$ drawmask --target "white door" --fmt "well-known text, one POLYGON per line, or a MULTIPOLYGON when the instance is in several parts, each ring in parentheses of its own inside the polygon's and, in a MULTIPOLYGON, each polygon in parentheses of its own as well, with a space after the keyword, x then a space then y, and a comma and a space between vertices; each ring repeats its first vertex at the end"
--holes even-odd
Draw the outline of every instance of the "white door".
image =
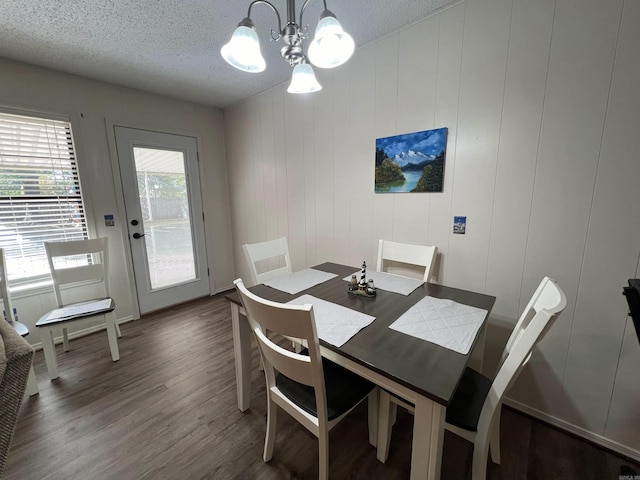
POLYGON ((115 126, 115 136, 125 202, 128 231, 140 313, 144 313, 207 295, 209 291, 208 273, 205 248, 204 221, 199 176, 196 138, 115 126))

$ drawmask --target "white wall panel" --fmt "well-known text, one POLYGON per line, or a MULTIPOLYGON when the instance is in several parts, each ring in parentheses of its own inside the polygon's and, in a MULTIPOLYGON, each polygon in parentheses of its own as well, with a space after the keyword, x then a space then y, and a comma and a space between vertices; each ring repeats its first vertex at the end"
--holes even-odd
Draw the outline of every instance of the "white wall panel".
MULTIPOLYGON (((282 85, 272 90, 273 106, 273 116, 272 121, 274 128, 274 150, 276 170, 276 184, 275 195, 277 199, 277 235, 273 238, 279 238, 284 236, 288 236, 289 227, 288 204, 287 200, 288 182, 286 158, 285 133, 286 134, 284 104, 284 97, 286 93, 285 87, 282 85)), ((267 191, 267 194, 274 195, 274 191, 267 191)))
POLYGON ((297 199, 302 202, 305 207, 305 232, 306 250, 305 265, 316 264, 316 248, 317 238, 316 234, 317 230, 316 225, 316 168, 315 131, 314 103, 313 96, 299 95, 297 99, 302 103, 302 109, 303 113, 302 122, 302 134, 303 148, 300 160, 303 164, 305 173, 304 178, 304 199, 297 199))
POLYGON ((330 74, 322 79, 323 90, 313 96, 314 116, 315 176, 315 203, 316 251, 314 260, 308 259, 309 263, 316 264, 334 260, 334 200, 334 165, 333 156, 334 152, 333 139, 334 130, 332 121, 333 117, 333 107, 332 103, 333 91, 333 78, 330 74))
POLYGON ((436 17, 438 21, 438 46, 437 69, 434 123, 435 128, 448 127, 447 153, 445 161, 444 182, 443 192, 439 194, 433 194, 430 199, 429 226, 427 244, 438 246, 438 253, 434 270, 438 283, 446 283, 447 279, 446 275, 449 244, 452 233, 452 210, 453 188, 456 159, 457 127, 457 119, 459 102, 463 39, 463 28, 465 16, 465 4, 459 4, 444 11, 436 17))
MULTIPOLYGON (((251 165, 249 174, 252 178, 250 189, 248 193, 253 208, 251 214, 248 219, 248 233, 253 242, 267 240, 267 235, 266 226, 268 221, 265 203, 265 192, 264 188, 265 178, 265 174, 269 167, 269 160, 268 153, 263 142, 263 129, 270 127, 264 125, 260 113, 251 117, 250 131, 246 141, 250 144, 251 165)), ((256 96, 250 102, 252 110, 261 113, 268 104, 268 96, 256 96)))
POLYGON ((549 335, 539 346, 540 355, 532 359, 530 368, 525 371, 514 396, 526 400, 529 405, 582 426, 588 424, 588 413, 577 406, 583 401, 568 390, 565 375, 569 343, 572 335, 580 336, 583 320, 575 316, 575 302, 584 258, 587 233, 609 90, 621 6, 621 2, 577 1, 562 0, 556 3, 540 144, 525 265, 524 290, 532 290, 544 275, 555 277, 568 296, 569 304, 549 335), (533 389, 528 385, 544 385, 533 389))
MULTIPOLYGON (((367 162, 363 162, 361 167, 364 171, 373 169, 375 154, 375 139, 390 136, 399 133, 397 129, 397 118, 400 113, 397 109, 398 96, 399 64, 398 52, 399 44, 399 34, 393 34, 378 43, 375 53, 375 90, 374 101, 375 109, 374 138, 370 140, 371 144, 371 155, 367 162)), ((375 256, 379 239, 393 240, 394 230, 394 224, 397 219, 394 205, 397 198, 404 194, 374 194, 374 180, 368 189, 372 196, 371 208, 376 213, 373 217, 373 235, 371 239, 371 255, 361 257, 367 261, 371 268, 375 268, 375 256)))
MULTIPOLYGON (((439 22, 436 16, 404 30, 399 34, 399 61, 398 65, 396 130, 393 134, 426 130, 434 128, 435 105, 438 64, 438 33, 439 22)), ((430 205, 432 198, 438 194, 422 193, 420 194, 395 194, 393 214, 393 234, 391 239, 396 241, 419 244, 428 244, 430 205)))
POLYGON ((372 258, 377 249, 373 244, 373 218, 379 214, 372 209, 373 199, 374 172, 372 166, 374 161, 375 121, 375 81, 376 61, 374 48, 357 50, 350 62, 350 101, 351 105, 350 128, 351 138, 349 159, 352 163, 350 193, 351 197, 350 206, 351 218, 349 240, 349 264, 359 266, 364 259, 372 258))
POLYGON ((513 320, 519 318, 521 290, 535 173, 540 137, 541 123, 555 1, 551 0, 532 2, 525 0, 515 0, 512 10, 504 96, 499 138, 495 194, 493 200, 489 254, 486 285, 486 292, 500 292, 492 313, 494 317, 513 320))
POLYGON ((275 135, 273 117, 273 100, 274 92, 272 91, 267 94, 259 97, 260 129, 258 137, 260 141, 260 148, 259 152, 262 162, 257 161, 260 157, 256 154, 255 169, 257 174, 262 170, 262 179, 256 178, 256 184, 255 193, 257 202, 256 211, 263 209, 264 233, 264 240, 278 238, 277 195, 270 193, 277 191, 276 165, 275 158, 275 135))
POLYGON ((243 203, 241 197, 232 193, 238 189, 238 185, 240 181, 239 164, 243 156, 240 150, 243 144, 239 133, 244 123, 242 109, 239 105, 238 109, 228 110, 224 113, 225 121, 228 125, 235 125, 235 128, 227 128, 225 132, 225 151, 226 155, 229 184, 229 190, 232 194, 233 200, 230 205, 230 215, 234 220, 231 224, 231 233, 234 240, 233 244, 234 262, 234 277, 240 277, 246 272, 240 267, 243 257, 241 246, 244 242, 244 236, 241 232, 242 226, 240 219, 243 214, 243 203))
POLYGON ((306 259, 306 210, 305 199, 306 175, 303 154, 303 106, 302 101, 298 96, 287 94, 284 96, 285 128, 285 156, 287 164, 287 202, 289 215, 288 234, 289 250, 294 271, 299 270, 307 266, 306 259))
POLYGON ((350 96, 351 68, 352 62, 348 62, 345 66, 340 66, 334 74, 332 104, 333 109, 331 117, 328 121, 333 126, 333 148, 334 200, 333 207, 334 229, 334 257, 332 261, 339 263, 346 264, 350 263, 350 234, 352 211, 352 193, 353 186, 352 179, 355 169, 353 160, 351 156, 351 135, 350 131, 351 119, 350 96))
POLYGON ((503 99, 511 7, 511 2, 504 0, 480 0, 466 3, 463 43, 459 106, 456 145, 456 159, 454 176, 452 214, 467 216, 467 231, 465 235, 452 235, 449 245, 449 256, 447 264, 447 277, 450 284, 475 290, 483 290, 485 285, 492 207, 494 194, 499 132, 503 99))
POLYGON ((225 122, 229 125, 234 125, 234 128, 225 128, 226 155, 229 172, 229 191, 234 194, 234 201, 231 205, 232 230, 234 241, 235 276, 246 280, 250 279, 249 273, 241 246, 243 244, 252 242, 248 239, 247 230, 247 216, 251 208, 246 195, 238 195, 238 192, 243 192, 248 190, 247 182, 253 177, 244 174, 248 169, 247 165, 251 159, 245 138, 247 138, 249 121, 240 121, 248 116, 248 103, 235 110, 225 112, 225 122))

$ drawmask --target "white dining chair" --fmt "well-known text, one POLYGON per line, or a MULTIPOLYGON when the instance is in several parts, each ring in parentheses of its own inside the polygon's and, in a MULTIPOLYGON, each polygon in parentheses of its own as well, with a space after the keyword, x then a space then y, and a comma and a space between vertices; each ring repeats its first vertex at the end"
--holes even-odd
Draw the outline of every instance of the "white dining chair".
MULTIPOLYGON (((243 244, 243 248, 251 276, 252 285, 256 285, 278 277, 293 273, 292 272, 291 262, 288 247, 288 243, 286 237, 282 237, 277 239, 251 244, 243 244)), ((292 339, 292 347, 297 352, 301 352, 301 344, 297 341, 292 339)), ((263 368, 261 363, 260 370, 263 368)))
POLYGON ((64 351, 70 351, 67 327, 70 323, 97 316, 104 316, 112 360, 119 360, 118 338, 120 334, 114 311, 115 305, 110 295, 108 272, 109 265, 108 242, 106 237, 101 238, 61 242, 44 242, 48 259, 56 304, 56 309, 64 309, 69 312, 83 310, 82 315, 59 318, 50 311, 35 323, 41 334, 46 361, 50 379, 58 378, 58 371, 53 332, 62 329, 64 351), (110 301, 111 307, 87 311, 85 307, 99 298, 110 301), (75 285, 73 302, 64 302, 63 293, 72 292, 63 286, 75 285), (92 293, 99 291, 98 296, 81 293, 86 289, 92 293))
POLYGON ((403 243, 379 239, 377 263, 377 271, 384 272, 393 262, 420 267, 424 268, 422 277, 423 281, 428 282, 432 274, 433 266, 437 251, 437 246, 427 246, 403 243))
POLYGON ((286 237, 282 237, 274 240, 251 244, 246 244, 242 245, 249 268, 252 284, 256 285, 277 277, 292 273, 291 261, 286 237))
MULTIPOLYGON (((246 288, 240 278, 234 282, 257 342, 264 367, 267 395, 267 424, 263 458, 266 463, 271 460, 275 444, 277 413, 278 407, 288 413, 318 438, 319 446, 319 479, 324 480, 329 477, 329 431, 362 401, 372 395, 377 395, 378 390, 372 383, 336 364, 322 358, 321 354, 312 305, 294 305, 280 304, 258 297, 246 288), (290 352, 267 337, 266 332, 272 332, 285 337, 290 336, 303 339, 308 350, 301 353, 290 352)), ((368 426, 375 430, 376 424, 368 426)))
MULTIPOLYGON (((540 283, 523 312, 510 336, 502 355, 497 373, 493 381, 470 368, 466 369, 455 393, 446 411, 445 428, 450 431, 474 444, 472 467, 472 480, 486 480, 487 460, 489 449, 494 463, 500 464, 500 416, 504 394, 513 383, 530 358, 534 347, 545 335, 567 305, 566 296, 554 280, 546 276, 540 283)), ((383 462, 387 460, 392 426, 392 404, 397 403, 409 409, 413 407, 385 391, 380 391, 380 415, 378 425, 377 459, 383 462)))
MULTIPOLYGON (((16 320, 11 296, 9 291, 8 278, 5 253, 4 249, 0 249, 0 299, 3 303, 3 307, 6 320, 12 325, 21 336, 26 336, 29 332, 28 327, 21 322, 16 325, 16 320), (21 328, 17 328, 19 324, 21 328)), ((38 385, 33 366, 31 365, 27 381, 26 391, 31 396, 39 393, 38 385)))

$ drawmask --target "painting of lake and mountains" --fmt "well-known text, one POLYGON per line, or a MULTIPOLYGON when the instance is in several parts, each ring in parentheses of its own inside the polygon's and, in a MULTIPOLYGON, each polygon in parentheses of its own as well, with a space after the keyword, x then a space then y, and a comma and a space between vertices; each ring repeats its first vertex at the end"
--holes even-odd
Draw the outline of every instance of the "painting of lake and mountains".
POLYGON ((399 135, 376 139, 375 168, 375 193, 431 192, 443 192, 444 168, 446 152, 447 128, 441 128, 399 135))

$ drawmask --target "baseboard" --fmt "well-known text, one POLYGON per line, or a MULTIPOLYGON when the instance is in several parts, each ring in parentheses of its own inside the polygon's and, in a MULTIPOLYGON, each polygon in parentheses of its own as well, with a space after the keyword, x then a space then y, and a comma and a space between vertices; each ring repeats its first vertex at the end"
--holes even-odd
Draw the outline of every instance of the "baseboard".
MULTIPOLYGON (((69 338, 70 340, 92 334, 101 331, 106 330, 106 323, 97 325, 69 333, 69 338)), ((134 320, 133 316, 128 316, 117 320, 118 325, 129 322, 134 320)), ((36 350, 42 350, 42 342, 32 344, 32 347, 36 350)), ((61 344, 63 341, 63 337, 59 336, 54 338, 54 344, 61 344)))
POLYGON ((230 291, 231 290, 235 290, 235 288, 233 284, 230 284, 230 285, 218 288, 216 288, 212 295, 217 295, 222 293, 226 293, 230 291))
POLYGON ((640 462, 640 452, 600 435, 569 423, 563 420, 533 408, 517 401, 507 398, 505 398, 503 403, 508 406, 514 409, 559 429, 581 438, 636 462, 640 462))

